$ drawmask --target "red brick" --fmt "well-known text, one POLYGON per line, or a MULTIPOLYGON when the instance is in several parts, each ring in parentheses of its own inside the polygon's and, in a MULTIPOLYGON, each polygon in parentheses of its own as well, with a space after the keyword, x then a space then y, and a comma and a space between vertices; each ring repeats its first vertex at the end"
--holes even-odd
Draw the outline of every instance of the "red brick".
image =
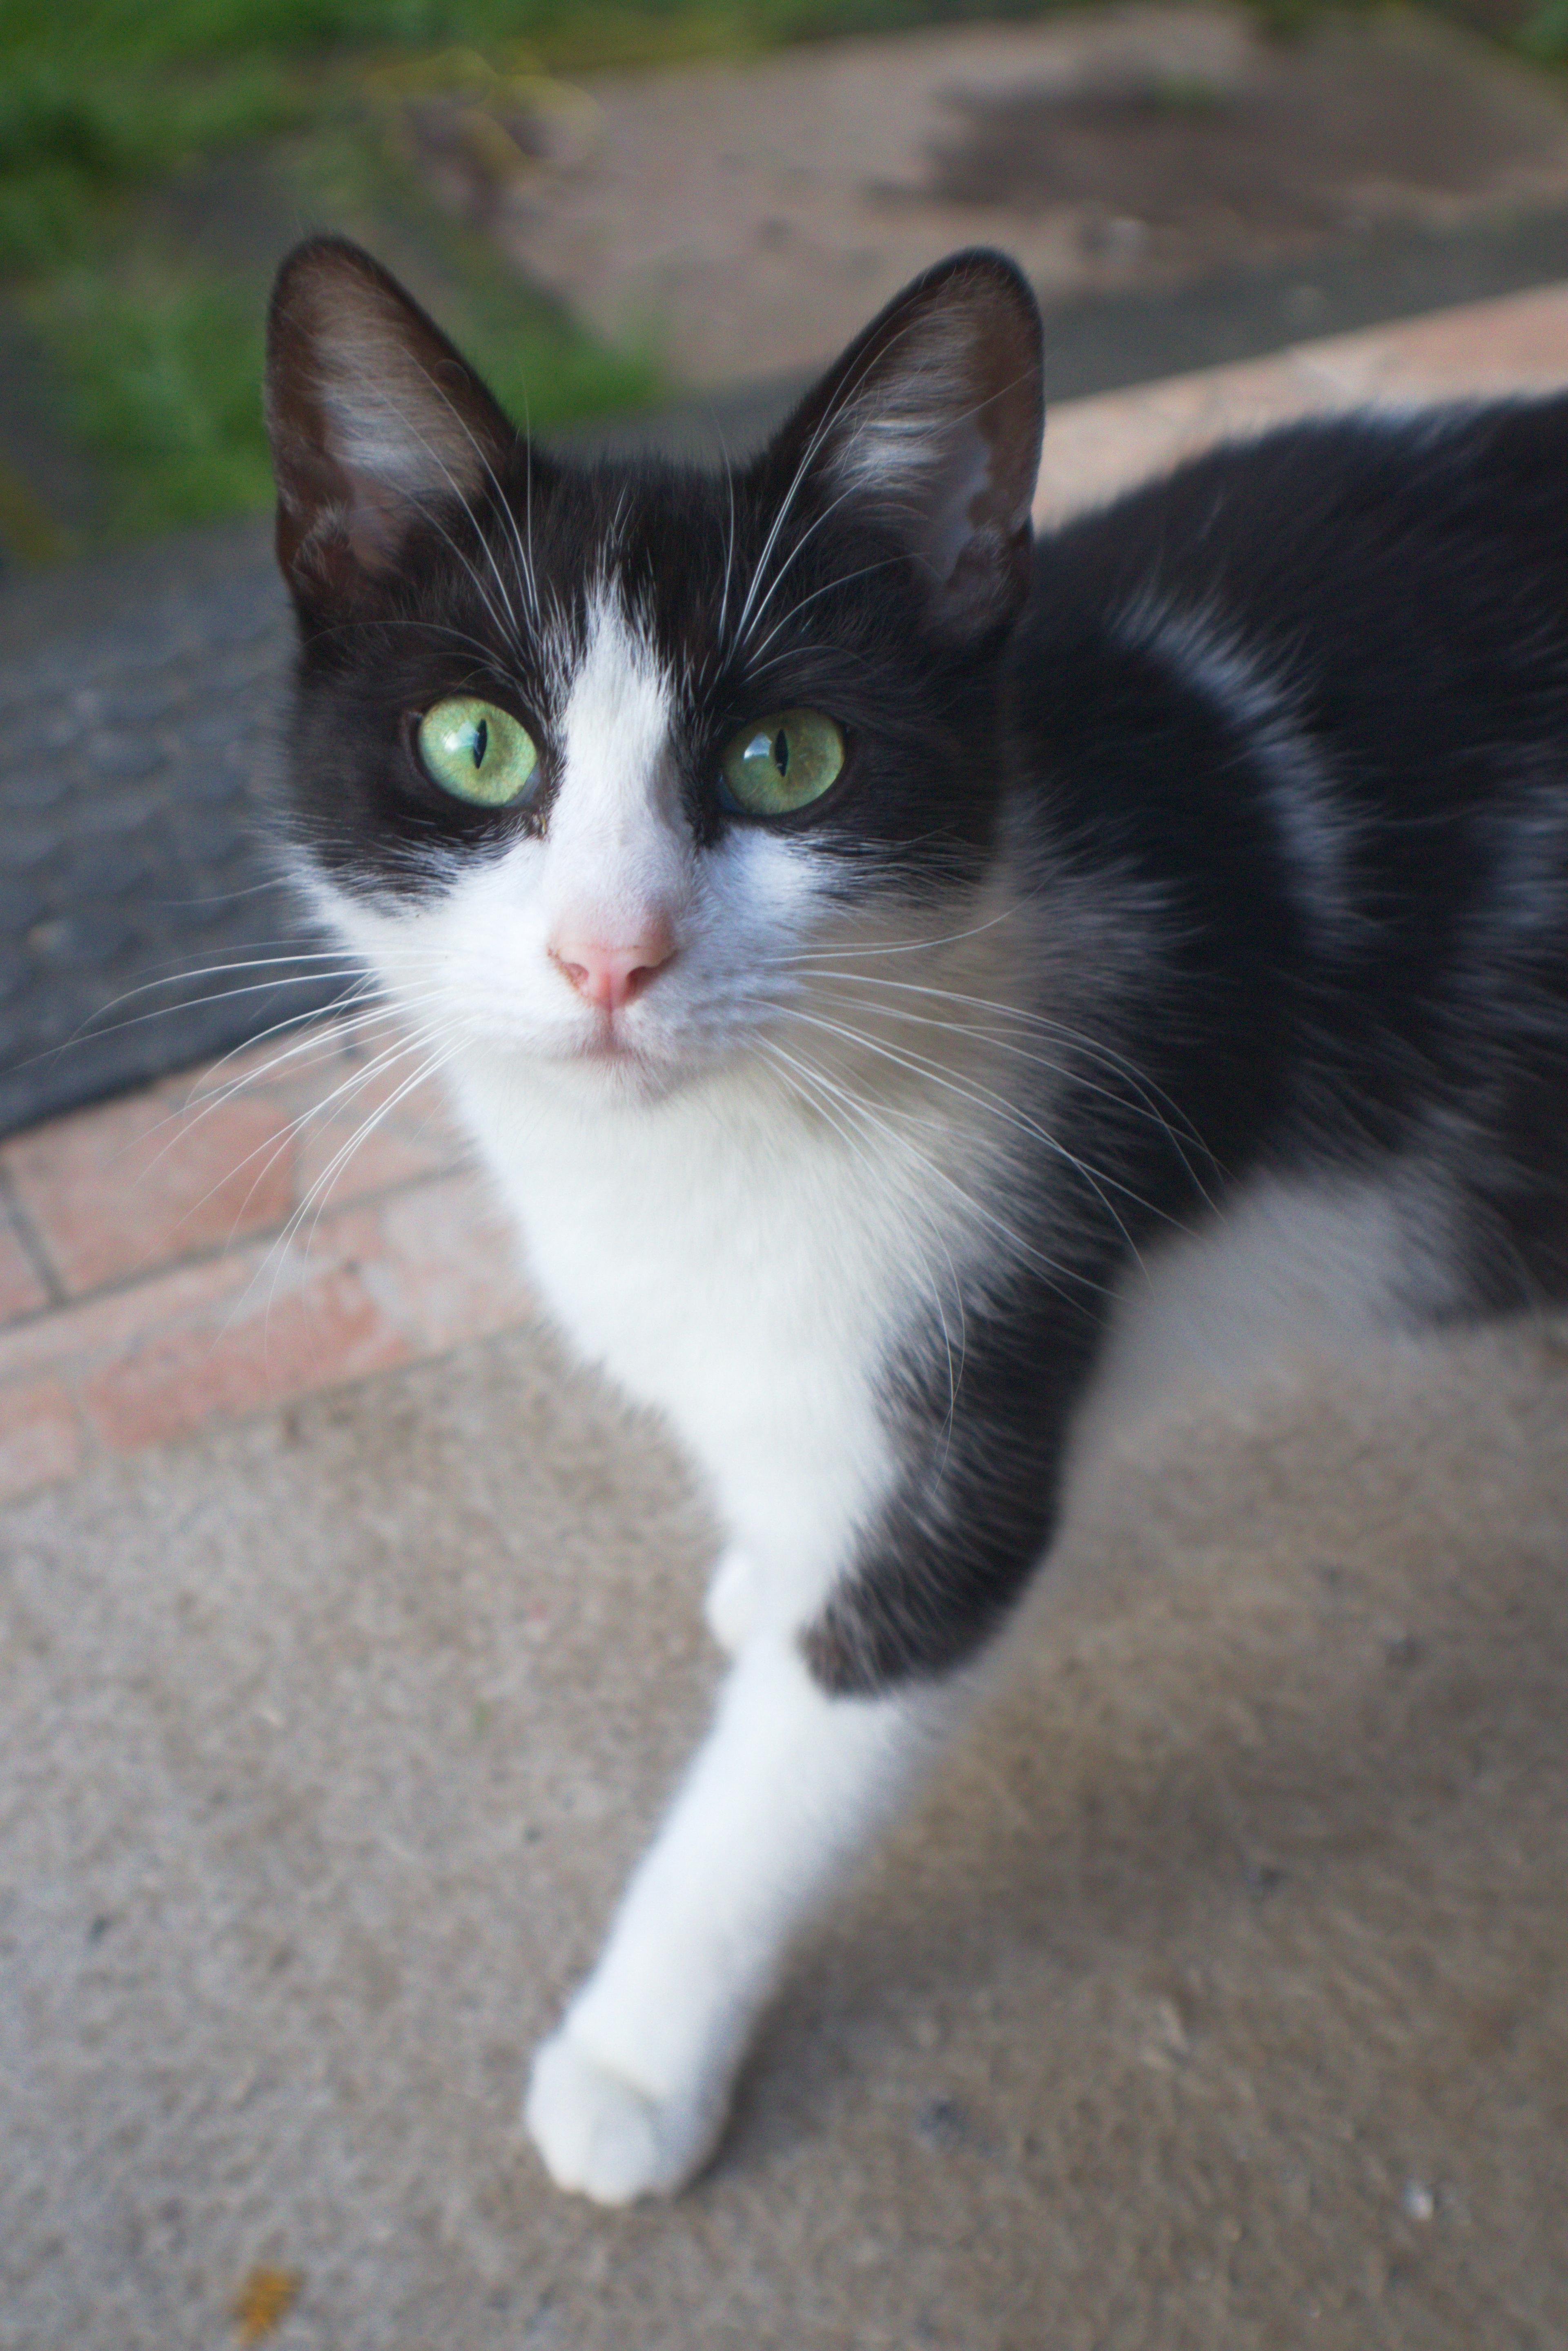
POLYGON ((352 1113, 360 1118, 396 1103, 393 1114, 412 1127, 432 1123, 445 1127, 451 1119, 442 1082, 428 1068, 434 1048, 388 1022, 369 1042, 359 1039, 344 1056, 345 1101, 351 1099, 352 1113))
POLYGON ((5 1146, 4 1156, 19 1198, 67 1291, 76 1297, 185 1256, 282 1223, 295 1201, 291 1122, 277 1104, 237 1099, 187 1110, 172 1107, 162 1091, 152 1091, 68 1117, 22 1135, 5 1146))
POLYGON ((307 1107, 349 1074, 360 1051, 368 1050, 385 1031, 389 1042, 392 1026, 383 1014, 372 1030, 350 1029, 347 1020, 329 1016, 235 1051, 189 1075, 181 1089, 184 1098, 195 1101, 241 1083, 247 1096, 283 1099, 293 1109, 307 1107))
POLYGON ((512 1326, 538 1310, 518 1271, 517 1245, 512 1230, 481 1181, 462 1175, 406 1190, 382 1204, 380 1213, 385 1245, 383 1255, 367 1270, 367 1280, 422 1353, 442 1352, 462 1341, 512 1326))
POLYGON ((1555 287, 1296 347, 1269 359, 1242 362, 1073 402, 1051 412, 1035 516, 1042 524, 1103 499, 1228 435, 1249 433, 1296 416, 1379 402, 1399 404, 1552 389, 1568 384, 1568 288, 1555 287))
POLYGON ((1553 388, 1568 382, 1568 287, 1554 285, 1481 303, 1455 308, 1372 330, 1363 336, 1336 338, 1312 349, 1331 358, 1365 348, 1367 370, 1394 389, 1397 381, 1410 386, 1413 395, 1426 398, 1553 388))
POLYGON ((73 1364, 99 1363, 131 1347, 150 1332, 206 1316, 210 1322, 227 1302, 242 1295, 254 1271, 251 1253, 237 1253, 166 1270, 143 1281, 0 1330, 0 1383, 73 1364))
POLYGON ((0 1500, 9 1499, 67 1478, 79 1467, 84 1450, 83 1429, 68 1387, 57 1379, 0 1386, 0 1500))
POLYGON ((219 1259, 166 1270, 141 1282, 0 1332, 0 1379, 19 1383, 52 1371, 77 1381, 89 1424, 112 1448, 130 1449, 404 1363, 516 1322, 532 1311, 529 1296, 516 1272, 512 1236, 481 1184, 466 1176, 441 1178, 401 1190, 379 1207, 330 1210, 288 1241, 253 1242, 219 1259))
POLYGON ((0 1221, 0 1325, 24 1314, 33 1313, 48 1303, 48 1294, 15 1228, 7 1222, 0 1221))
POLYGON ((83 1383, 83 1404, 89 1421, 104 1442, 118 1450, 132 1449, 185 1434, 213 1420, 229 1419, 406 1361, 413 1350, 391 1324, 356 1272, 337 1270, 225 1328, 200 1327, 162 1334, 108 1365, 83 1383))
POLYGON ((239 1276, 238 1294, 210 1301, 204 1311, 176 1315, 161 1327, 153 1320, 82 1382, 83 1405, 91 1426, 114 1449, 131 1449, 187 1432, 214 1419, 228 1419, 405 1362, 417 1351, 367 1284, 365 1262, 380 1254, 382 1240, 374 1218, 352 1212, 324 1222, 308 1250, 298 1242, 277 1250, 254 1247, 228 1266, 239 1276))
POLYGON ((340 1204, 452 1170, 463 1153, 444 1114, 444 1105, 433 1106, 425 1091, 423 1107, 400 1102, 381 1114, 357 1101, 341 1112, 302 1122, 298 1143, 298 1184, 301 1199, 315 1199, 319 1192, 328 1203, 340 1204))
MULTIPOLYGON (((347 1034, 344 1024, 329 1019, 279 1050, 271 1047, 237 1058, 237 1066, 250 1069, 246 1094, 284 1105, 297 1121, 295 1165, 298 1197, 315 1203, 318 1187, 326 1185, 326 1202, 338 1205, 453 1168, 465 1155, 444 1092, 434 1079, 418 1074, 427 1052, 386 1014, 377 1014, 371 1025, 347 1034)), ((197 1100, 209 1084, 228 1082, 225 1064, 204 1073, 192 1091, 197 1100)))
POLYGON ((330 1015, 240 1047, 188 1073, 183 1091, 192 1099, 243 1081, 247 1091, 263 1089, 296 1070, 318 1063, 342 1050, 342 1024, 330 1015))

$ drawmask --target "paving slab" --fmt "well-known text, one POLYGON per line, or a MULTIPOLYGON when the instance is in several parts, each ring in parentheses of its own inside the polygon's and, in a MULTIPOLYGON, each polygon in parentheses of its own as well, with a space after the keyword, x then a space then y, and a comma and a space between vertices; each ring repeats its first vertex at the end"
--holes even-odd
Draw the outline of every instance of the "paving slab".
POLYGON ((289 650, 286 606, 263 525, 246 522, 6 586, 0 603, 0 1132, 196 1059, 296 1010, 318 1009, 342 987, 316 975, 338 965, 292 962, 216 977, 213 967, 320 950, 264 846, 265 813, 289 650))
POLYGON ((889 38, 823 43, 758 59, 587 78, 570 103, 529 109, 526 88, 508 97, 455 177, 450 140, 429 154, 431 173, 490 231, 517 265, 603 335, 648 343, 677 381, 710 385, 822 362, 917 270, 965 244, 996 244, 1016 255, 1047 307, 1131 287, 1201 283, 1225 268, 1348 254, 1388 233, 1520 218, 1568 199, 1568 109, 1556 81, 1432 16, 1394 9, 1313 20, 1291 41, 1269 37, 1256 12, 1224 6, 1132 6, 1074 10, 1039 23, 943 27, 889 38))
POLYGON ((0 1824, 0 2344, 8 2351, 189 2351, 266 2336, 280 2351, 907 2350, 1280 2351, 1470 2351, 1568 2340, 1568 1585, 1562 1573, 1568 1454, 1568 1333, 1552 1324, 1370 1356, 1347 1375, 1304 1373, 1154 1431, 1080 1507, 1056 1593, 1037 1610, 998 1698, 916 1813, 798 1955, 745 2074, 735 2126, 712 2172, 678 2204, 609 2216, 555 2193, 515 2128, 526 2052, 572 1985, 703 1719, 716 1673, 695 1612, 713 1534, 671 1457, 528 1325, 454 1356, 117 1461, 0 1514, 0 1634, 7 1661, 0 1824))

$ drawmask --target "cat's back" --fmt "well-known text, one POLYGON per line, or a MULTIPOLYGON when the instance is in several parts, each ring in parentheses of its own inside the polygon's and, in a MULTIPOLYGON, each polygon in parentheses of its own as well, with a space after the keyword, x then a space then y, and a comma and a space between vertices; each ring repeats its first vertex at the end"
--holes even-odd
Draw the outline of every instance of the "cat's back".
POLYGON ((1157 820, 1178 863, 1207 853, 1217 823, 1258 818, 1258 852, 1324 867, 1318 879, 1368 916, 1405 907, 1419 924, 1446 927, 1506 860, 1506 833, 1525 825, 1542 872, 1568 861, 1568 395, 1548 400, 1304 422, 1216 450, 1040 541, 1032 594, 1013 646, 1012 715, 1021 753, 1111 839, 1133 840, 1157 820))
POLYGON ((1358 1165, 1376 1146, 1402 1155, 1487 1262, 1474 1282, 1494 1305, 1567 1290, 1568 1079, 1568 397, 1414 414, 1311 422, 1213 452, 1042 541, 1011 673, 1014 763, 1051 838, 1075 843, 1079 858, 1151 882, 1168 914, 1165 955, 1174 990, 1186 989, 1167 1081, 1229 1165, 1262 1151, 1358 1165))
POLYGON ((1568 393, 1549 399, 1305 421, 1214 449, 1043 539, 1024 635, 1040 648, 1075 615, 1113 615, 1131 600, 1164 595, 1290 650, 1335 647, 1354 669, 1359 646, 1367 657, 1458 627, 1467 635, 1527 617, 1542 591, 1568 574, 1568 393))

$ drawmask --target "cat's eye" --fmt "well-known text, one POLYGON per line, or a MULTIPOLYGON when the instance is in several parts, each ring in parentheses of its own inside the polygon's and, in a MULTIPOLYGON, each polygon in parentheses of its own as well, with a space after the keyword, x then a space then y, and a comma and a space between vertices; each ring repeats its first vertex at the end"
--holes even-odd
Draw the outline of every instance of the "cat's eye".
POLYGON ((831 718, 810 709, 793 709, 766 716, 738 730, 723 749, 720 760, 721 794, 731 808, 752 816, 789 814, 821 798, 837 778, 844 765, 846 750, 842 731, 831 718))
POLYGON ((452 796, 483 808, 498 808, 516 802, 534 782, 539 759, 537 746, 526 728, 506 710, 476 697, 452 697, 435 704, 418 723, 417 740, 421 760, 432 779, 452 796))

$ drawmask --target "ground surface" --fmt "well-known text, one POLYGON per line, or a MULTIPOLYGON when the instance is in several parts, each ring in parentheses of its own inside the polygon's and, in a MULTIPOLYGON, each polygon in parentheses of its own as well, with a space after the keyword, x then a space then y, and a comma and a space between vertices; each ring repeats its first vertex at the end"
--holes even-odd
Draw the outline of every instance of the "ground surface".
POLYGON ((1568 1926, 1568 1583, 1563 1575, 1568 1353, 1550 1331, 1483 1338, 1195 1416, 1130 1456, 1081 1518, 1059 1604, 1027 1643, 1015 1686, 795 1966, 747 2074, 736 2125, 712 2174, 678 2205, 610 2218, 554 2195, 513 2126, 525 2053, 572 1983, 702 1719, 715 1667, 695 1628, 710 1537, 674 1465, 528 1327, 447 1360, 94 1471, 0 1518, 7 1750, 1 1802, 0 2341, 10 2351, 180 2351, 229 2340, 234 2300, 258 2267, 296 2282, 278 2350, 1552 2350, 1568 2336, 1568 2000, 1560 1957, 1568 1926))
MULTIPOLYGON (((12 2351, 166 2351, 267 2338, 298 2351, 1553 2351, 1568 2335, 1568 1334, 1529 1325, 1281 1378, 1247 1399, 1202 1401, 1127 1449, 1078 1502, 1067 1553, 985 1721, 791 1968, 715 2171, 679 2205, 609 2219, 552 2194, 513 2124, 526 2053, 581 1967, 702 1719, 716 1670, 695 1614, 713 1536, 676 1464, 554 1350, 438 1108, 385 1037, 323 1035, 277 1067, 262 1050, 217 1083, 172 1081, 11 1138, 0 1158, 0 2347, 12 2351)), ((1568 294, 1557 290, 1069 407, 1054 420, 1042 516, 1225 430, 1311 406, 1568 381, 1568 294)))
POLYGON ((497 182, 465 183, 507 251, 600 334, 648 340, 675 379, 708 384, 823 360, 921 266, 966 244, 998 244, 1017 256, 1048 307, 1090 291, 1200 281, 1227 267, 1315 256, 1354 249, 1398 229, 1443 227, 1559 204, 1568 194, 1568 113, 1555 84, 1431 19, 1396 12, 1316 22, 1298 42, 1268 41, 1254 16, 1237 8, 1132 7, 1075 12, 1044 24, 976 26, 789 51, 758 63, 589 78, 582 110, 540 124, 542 155, 497 182))

